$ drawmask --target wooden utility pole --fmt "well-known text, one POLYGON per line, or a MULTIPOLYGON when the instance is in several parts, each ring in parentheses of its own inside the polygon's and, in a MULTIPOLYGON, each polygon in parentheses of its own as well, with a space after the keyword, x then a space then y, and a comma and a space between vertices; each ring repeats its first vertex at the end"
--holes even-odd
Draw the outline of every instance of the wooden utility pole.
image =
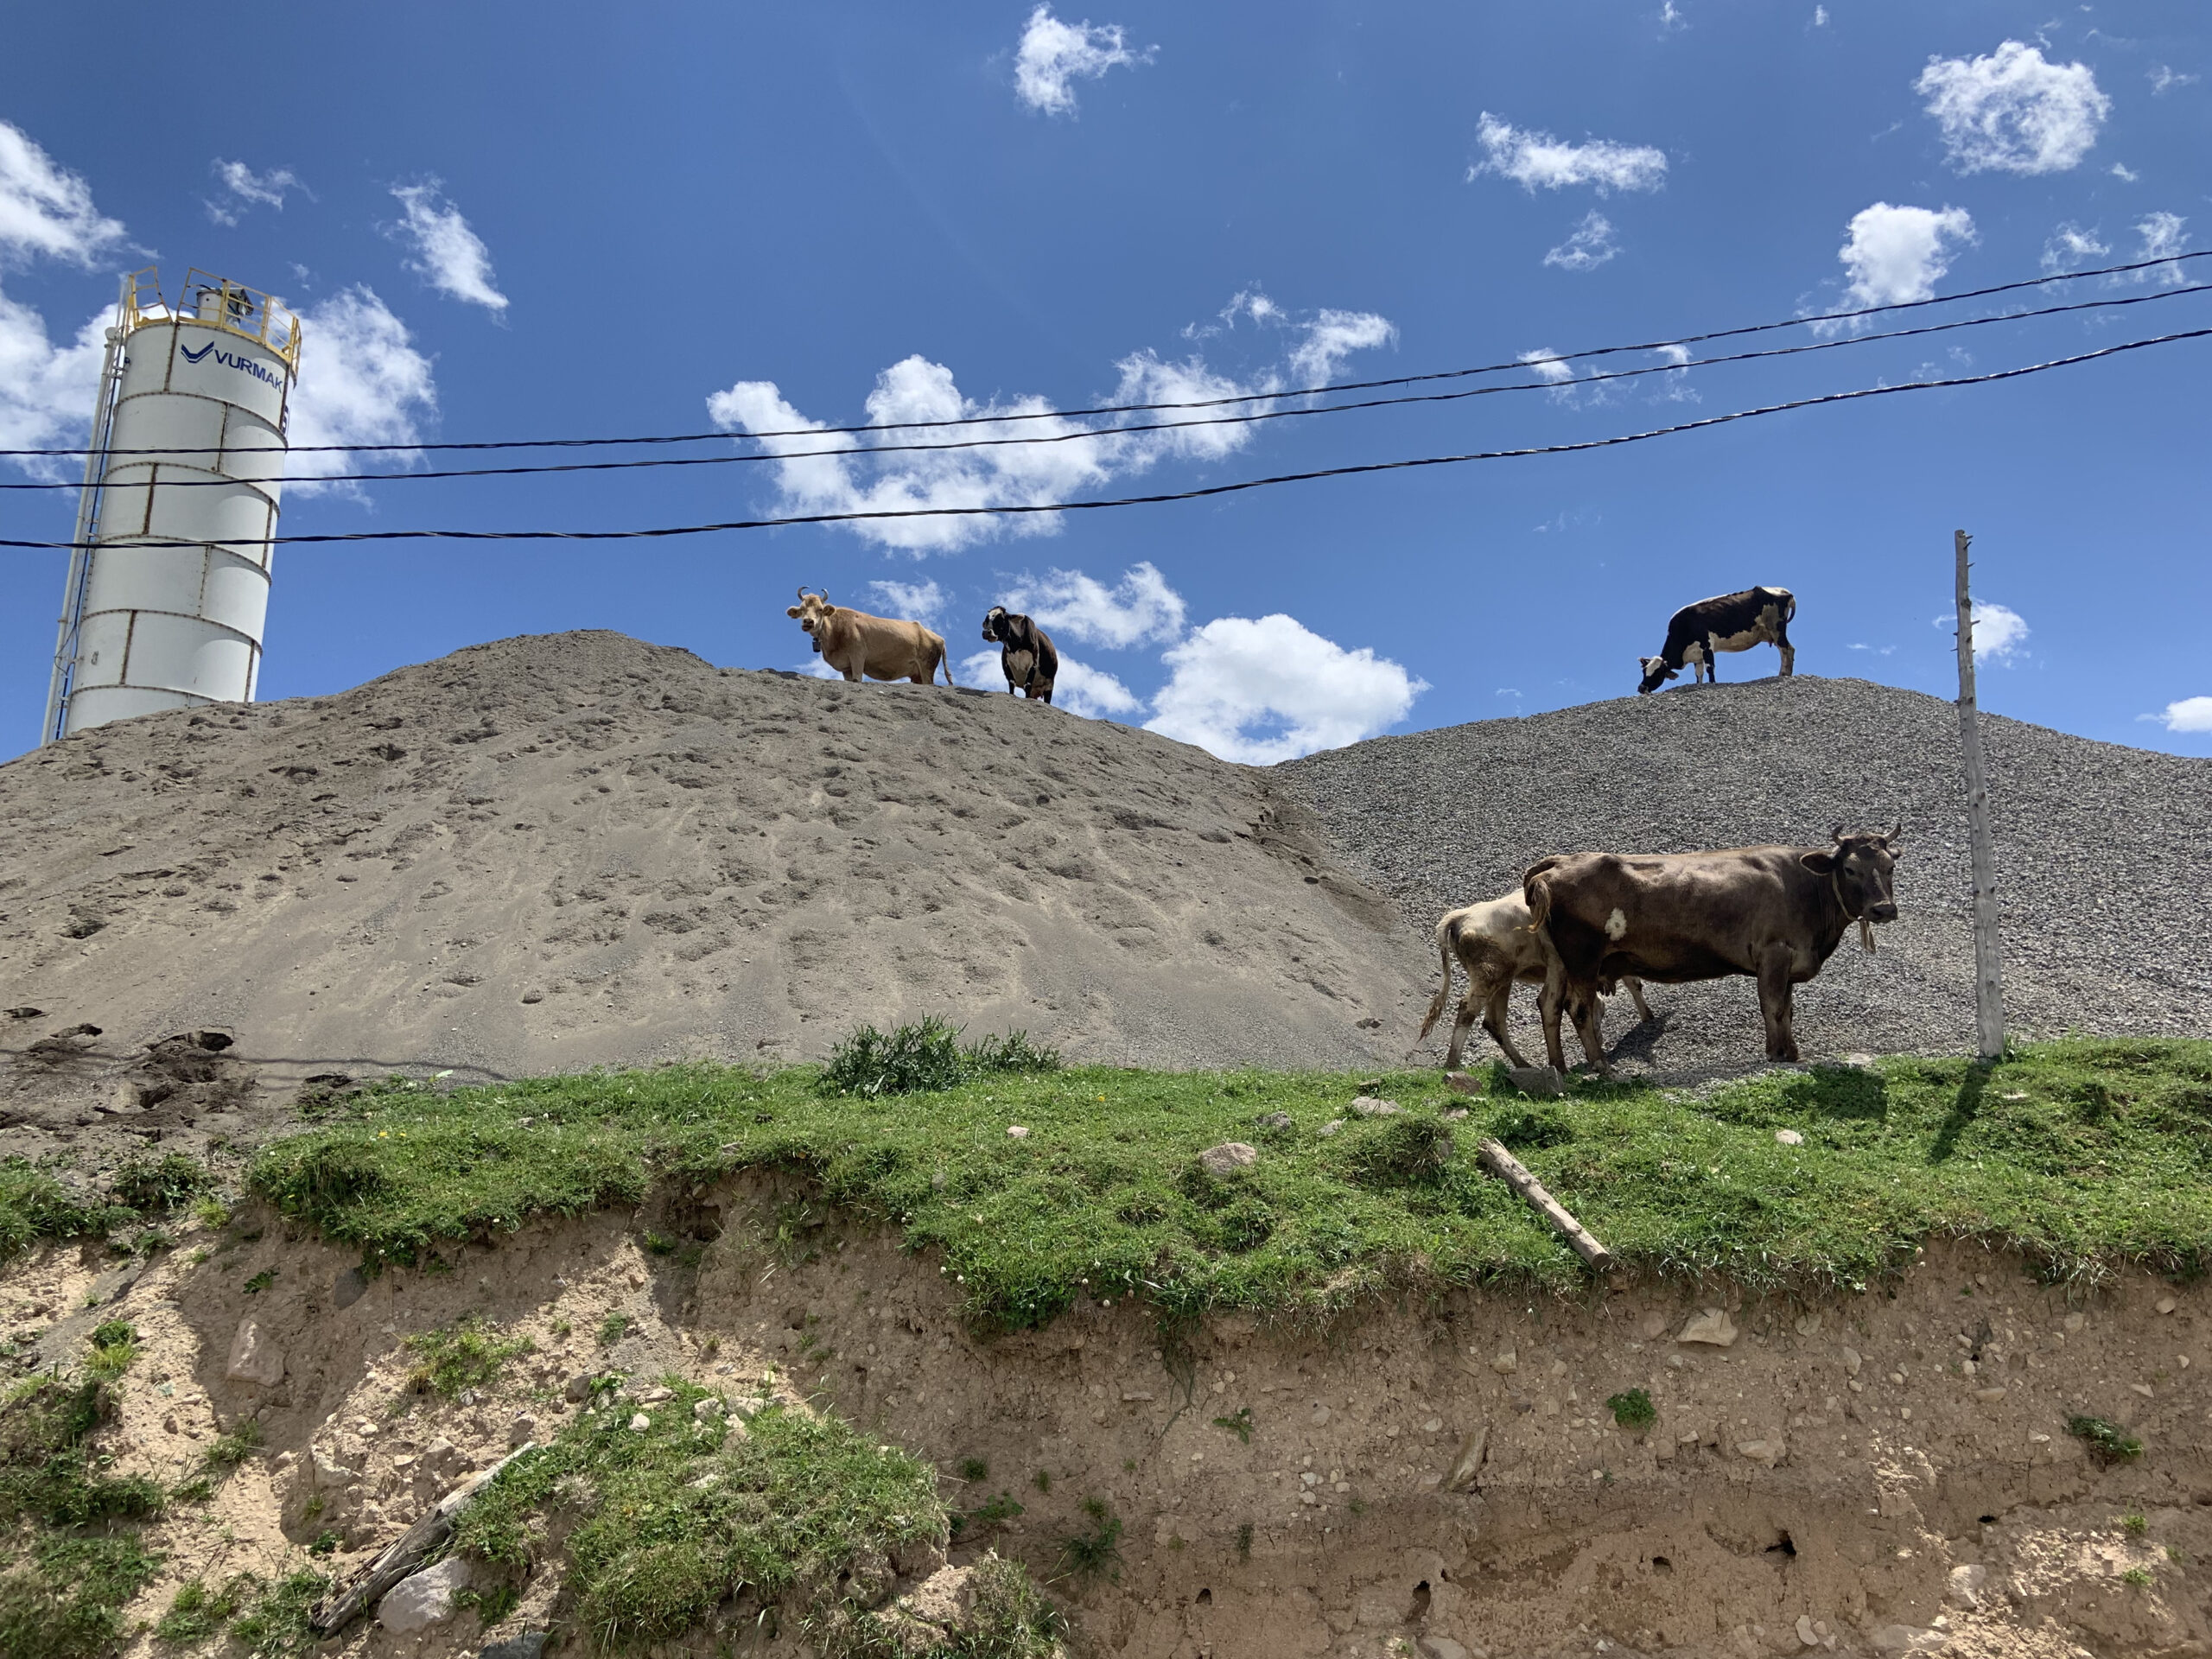
POLYGON ((1985 767, 1978 721, 1968 553, 1972 537, 1964 530, 1955 531, 1960 714, 1967 795, 1971 857, 1979 1056, 1986 1062, 2000 1058, 2005 1046, 2001 996, 1999 920, 1993 842, 1989 822, 1985 767))

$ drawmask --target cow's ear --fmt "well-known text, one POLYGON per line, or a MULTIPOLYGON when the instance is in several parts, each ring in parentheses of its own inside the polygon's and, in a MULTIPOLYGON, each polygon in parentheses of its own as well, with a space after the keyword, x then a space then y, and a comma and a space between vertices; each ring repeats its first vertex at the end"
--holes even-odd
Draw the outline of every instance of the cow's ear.
POLYGON ((1801 855, 1801 863, 1808 870, 1817 874, 1825 875, 1833 874, 1836 868, 1836 859, 1833 855, 1826 852, 1814 851, 1801 855))
POLYGON ((800 616, 801 613, 799 607, 786 607, 786 616, 795 619, 800 616))

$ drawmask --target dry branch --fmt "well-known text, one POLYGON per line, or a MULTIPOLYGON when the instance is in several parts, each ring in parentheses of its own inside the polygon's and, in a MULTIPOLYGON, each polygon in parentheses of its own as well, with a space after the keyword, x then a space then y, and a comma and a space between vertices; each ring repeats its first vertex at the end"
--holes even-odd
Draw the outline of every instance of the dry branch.
POLYGON ((1562 1236, 1571 1248, 1593 1268, 1602 1270, 1613 1265, 1616 1258, 1497 1140, 1485 1138, 1478 1145, 1478 1161, 1503 1179, 1562 1236))
POLYGON ((523 1452, 533 1449, 534 1443, 526 1443, 491 1467, 458 1485, 360 1572, 343 1592, 316 1605, 308 1620, 312 1630, 323 1636, 334 1634, 414 1571, 452 1532, 463 1509, 503 1469, 523 1452))

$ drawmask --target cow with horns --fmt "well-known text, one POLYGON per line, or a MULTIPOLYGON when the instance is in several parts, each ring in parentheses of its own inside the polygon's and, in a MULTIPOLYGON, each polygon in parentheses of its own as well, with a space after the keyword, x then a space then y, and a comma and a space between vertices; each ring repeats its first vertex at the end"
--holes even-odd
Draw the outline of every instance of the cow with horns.
POLYGON ((982 621, 982 638, 986 642, 1001 644, 1001 666, 1011 694, 1019 690, 1028 698, 1051 703, 1058 665, 1058 653, 1048 634, 1027 615, 1009 613, 1001 606, 992 607, 982 621))
POLYGON ((1839 823, 1827 847, 1769 846, 1672 855, 1634 855, 1589 853, 1541 860, 1524 873, 1523 893, 1533 927, 1542 930, 1553 953, 1541 1005, 1548 1059, 1564 1071, 1560 1019, 1563 1007, 1600 1074, 1609 1070, 1598 1031, 1599 993, 1614 979, 1629 976, 1662 983, 1680 983, 1740 975, 1757 979, 1770 1060, 1796 1062, 1792 988, 1815 977, 1855 922, 1866 951, 1875 949, 1872 926, 1897 919, 1892 877, 1902 831, 1847 833, 1839 823))
POLYGON ((813 649, 847 681, 908 679, 918 684, 932 684, 938 667, 943 666, 947 685, 954 685, 945 640, 939 634, 914 621, 884 618, 831 604, 823 591, 810 594, 802 585, 798 589, 799 604, 785 610, 810 636, 813 649))

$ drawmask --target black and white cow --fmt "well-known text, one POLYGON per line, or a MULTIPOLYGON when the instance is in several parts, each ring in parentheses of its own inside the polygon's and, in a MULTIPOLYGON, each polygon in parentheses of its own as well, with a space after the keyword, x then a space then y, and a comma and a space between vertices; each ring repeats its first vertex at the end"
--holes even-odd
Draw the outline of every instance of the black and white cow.
POLYGON ((1027 615, 1009 613, 1002 607, 994 607, 986 615, 982 631, 984 641, 1001 644, 1001 664, 1010 693, 1020 691, 1031 699, 1051 702, 1058 665, 1058 654, 1047 633, 1027 615))
POLYGON ((1643 674, 1638 694, 1653 692, 1689 665, 1696 680, 1717 681, 1717 653, 1745 650, 1765 642, 1778 647, 1782 677, 1794 674, 1794 649, 1787 637, 1787 625, 1795 614, 1795 597, 1787 588, 1759 587, 1729 594, 1705 599, 1681 609, 1673 615, 1662 655, 1639 659, 1643 674))

